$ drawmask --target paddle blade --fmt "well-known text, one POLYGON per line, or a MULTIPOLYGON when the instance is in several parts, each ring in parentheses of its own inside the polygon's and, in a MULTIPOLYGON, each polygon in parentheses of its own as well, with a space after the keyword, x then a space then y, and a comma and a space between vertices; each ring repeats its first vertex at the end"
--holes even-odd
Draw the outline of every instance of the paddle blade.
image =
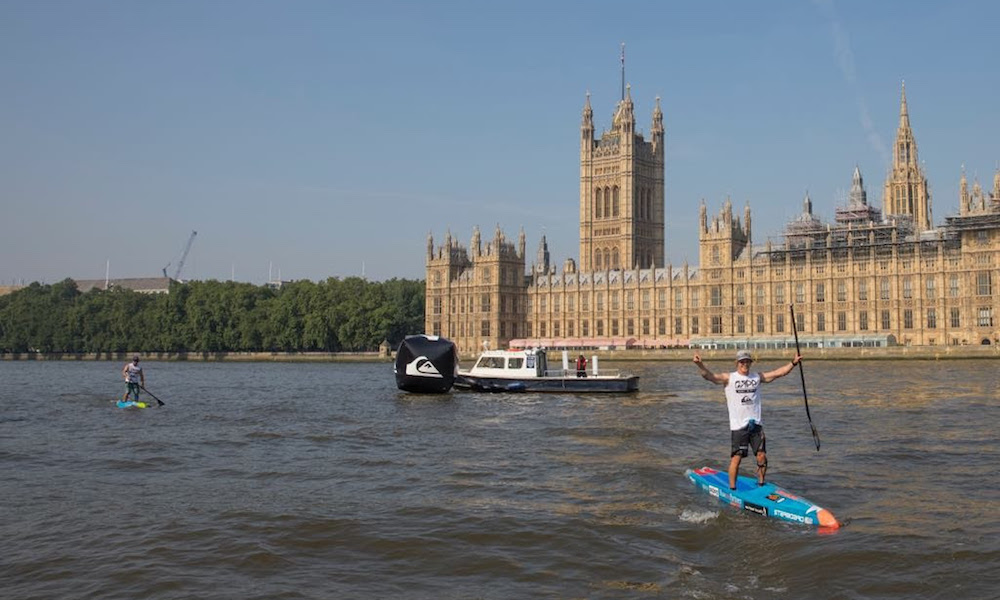
POLYGON ((810 421, 810 425, 816 448, 819 452, 821 443, 819 435, 817 429, 810 421))

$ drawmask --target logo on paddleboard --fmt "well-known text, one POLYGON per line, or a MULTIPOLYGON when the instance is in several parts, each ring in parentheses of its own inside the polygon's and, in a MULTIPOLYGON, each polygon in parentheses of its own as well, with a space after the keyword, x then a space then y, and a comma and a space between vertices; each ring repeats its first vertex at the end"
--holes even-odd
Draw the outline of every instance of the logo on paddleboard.
POLYGON ((782 502, 785 498, 777 494, 769 494, 766 498, 774 502, 778 503, 782 502))
POLYGON ((747 511, 761 515, 766 517, 768 513, 767 512, 767 508, 759 505, 748 502, 745 502, 743 508, 747 511))
POLYGON ((424 377, 443 378, 443 376, 426 356, 419 356, 406 365, 406 375, 424 377))

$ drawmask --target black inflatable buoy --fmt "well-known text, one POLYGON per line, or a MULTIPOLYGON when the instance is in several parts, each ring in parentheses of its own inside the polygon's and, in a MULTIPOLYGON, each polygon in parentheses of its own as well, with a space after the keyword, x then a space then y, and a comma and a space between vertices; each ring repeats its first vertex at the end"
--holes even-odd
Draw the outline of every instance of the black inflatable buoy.
POLYGON ((457 349, 454 343, 443 337, 420 334, 405 337, 398 350, 394 368, 397 387, 402 390, 417 393, 445 393, 450 390, 455 380, 457 365, 457 349))

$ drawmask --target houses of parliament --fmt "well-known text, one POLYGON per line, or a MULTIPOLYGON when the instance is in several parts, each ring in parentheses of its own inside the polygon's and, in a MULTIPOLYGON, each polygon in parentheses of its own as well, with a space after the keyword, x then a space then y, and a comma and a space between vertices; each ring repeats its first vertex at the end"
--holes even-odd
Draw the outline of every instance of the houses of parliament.
POLYGON ((489 240, 475 227, 467 247, 448 234, 438 247, 429 234, 426 252, 426 332, 451 338, 463 354, 489 348, 544 346, 549 348, 788 347, 796 333, 806 347, 1000 344, 1000 295, 993 283, 1000 283, 1000 169, 995 173, 989 194, 961 173, 958 214, 935 224, 928 182, 918 158, 916 139, 911 128, 904 84, 891 165, 883 186, 881 210, 869 203, 861 171, 855 168, 847 204, 836 208, 834 223, 822 223, 814 214, 807 194, 800 214, 786 225, 778 243, 755 244, 749 204, 738 215, 728 199, 714 215, 700 205, 698 264, 674 266, 665 261, 664 140, 663 114, 657 97, 649 139, 637 132, 630 89, 624 89, 609 129, 596 136, 589 94, 583 107, 580 138, 579 261, 567 259, 560 270, 551 262, 544 235, 532 263, 528 262, 523 228, 515 245, 498 226, 489 240))

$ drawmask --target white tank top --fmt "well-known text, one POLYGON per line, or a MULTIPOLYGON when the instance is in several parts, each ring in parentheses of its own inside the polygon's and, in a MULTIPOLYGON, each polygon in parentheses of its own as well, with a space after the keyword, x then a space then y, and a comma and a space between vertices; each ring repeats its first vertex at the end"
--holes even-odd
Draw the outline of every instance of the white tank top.
POLYGON ((731 430, 737 430, 747 426, 751 419, 755 420, 758 424, 762 424, 761 415, 761 402, 760 395, 761 377, 759 372, 750 374, 746 376, 742 375, 738 372, 732 372, 729 376, 729 383, 725 386, 725 391, 729 413, 731 430))
POLYGON ((139 375, 142 371, 141 367, 137 366, 133 363, 128 363, 127 368, 126 381, 130 383, 139 383, 140 379, 139 375))

